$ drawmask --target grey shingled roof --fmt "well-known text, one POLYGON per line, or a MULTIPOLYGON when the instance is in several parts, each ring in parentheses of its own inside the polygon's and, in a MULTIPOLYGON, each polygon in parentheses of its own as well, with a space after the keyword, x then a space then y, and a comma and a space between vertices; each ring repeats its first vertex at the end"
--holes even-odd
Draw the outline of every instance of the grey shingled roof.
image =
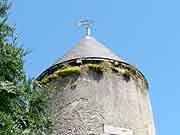
POLYGON ((102 44, 103 43, 98 42, 95 38, 87 36, 83 38, 75 47, 71 49, 62 57, 57 60, 55 64, 62 63, 66 61, 73 60, 71 59, 86 58, 92 58, 90 57, 99 58, 111 59, 121 61, 123 61, 109 49, 102 44))

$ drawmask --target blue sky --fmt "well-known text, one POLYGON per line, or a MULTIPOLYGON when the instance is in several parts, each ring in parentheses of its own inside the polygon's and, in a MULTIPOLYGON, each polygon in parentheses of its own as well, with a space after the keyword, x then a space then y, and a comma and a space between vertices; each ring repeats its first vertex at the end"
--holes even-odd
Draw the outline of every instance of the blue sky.
POLYGON ((19 41, 26 48, 32 49, 32 53, 27 56, 25 60, 25 69, 29 77, 36 77, 59 57, 63 55, 66 51, 72 47, 81 39, 84 34, 83 29, 77 28, 74 24, 78 19, 85 18, 89 18, 95 21, 92 31, 95 38, 103 43, 110 48, 122 58, 132 64, 136 65, 145 75, 149 82, 150 88, 150 93, 154 116, 157 135, 180 135, 180 92, 178 87, 180 82, 180 64, 179 60, 180 56, 180 0, 106 0, 55 0, 51 1, 39 0, 13 0, 13 6, 10 15, 10 22, 15 23, 20 37, 19 41))

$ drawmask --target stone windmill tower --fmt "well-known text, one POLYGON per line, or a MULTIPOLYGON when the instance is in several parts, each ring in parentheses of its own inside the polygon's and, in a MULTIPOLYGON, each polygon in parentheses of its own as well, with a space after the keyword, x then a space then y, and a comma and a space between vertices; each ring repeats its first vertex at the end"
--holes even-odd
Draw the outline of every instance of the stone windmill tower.
POLYGON ((53 65, 43 72, 37 79, 48 86, 52 91, 51 102, 51 106, 50 108, 54 117, 54 135, 155 135, 155 131, 150 101, 148 94, 148 85, 147 81, 143 75, 138 69, 124 61, 103 45, 94 38, 90 36, 89 21, 86 20, 79 23, 87 29, 87 34, 75 47, 70 50, 53 65))

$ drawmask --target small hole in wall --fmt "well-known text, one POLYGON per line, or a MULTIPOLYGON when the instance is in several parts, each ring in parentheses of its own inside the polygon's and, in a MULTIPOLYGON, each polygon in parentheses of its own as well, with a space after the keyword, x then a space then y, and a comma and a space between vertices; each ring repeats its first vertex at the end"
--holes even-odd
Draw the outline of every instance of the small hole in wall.
POLYGON ((71 85, 71 89, 74 90, 75 89, 77 85, 75 84, 73 85, 71 85))
POLYGON ((123 73, 123 78, 126 82, 130 81, 131 77, 130 79, 130 75, 124 74, 123 73))

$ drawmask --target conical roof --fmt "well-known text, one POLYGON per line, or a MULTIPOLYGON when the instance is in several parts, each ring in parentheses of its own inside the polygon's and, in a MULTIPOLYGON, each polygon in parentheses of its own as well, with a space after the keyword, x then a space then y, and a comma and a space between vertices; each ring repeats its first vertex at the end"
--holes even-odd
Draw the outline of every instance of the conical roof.
POLYGON ((57 60, 55 64, 64 63, 62 62, 68 61, 73 59, 84 58, 96 58, 111 59, 119 61, 123 61, 120 58, 109 49, 103 45, 103 44, 99 42, 94 38, 89 36, 85 36, 76 46, 68 51, 64 56, 57 60))
POLYGON ((131 69, 133 66, 133 70, 137 70, 147 83, 147 81, 142 73, 132 65, 129 64, 124 61, 111 51, 112 50, 106 47, 101 43, 99 42, 94 38, 90 36, 85 36, 76 46, 71 49, 62 57, 57 60, 52 66, 47 69, 42 73, 41 73, 37 79, 38 80, 42 80, 42 79, 45 75, 51 73, 48 71, 57 65, 62 64, 66 62, 71 61, 78 59, 86 60, 85 59, 91 60, 95 60, 99 59, 103 60, 107 59, 108 60, 114 60, 119 61, 130 66, 131 69))

